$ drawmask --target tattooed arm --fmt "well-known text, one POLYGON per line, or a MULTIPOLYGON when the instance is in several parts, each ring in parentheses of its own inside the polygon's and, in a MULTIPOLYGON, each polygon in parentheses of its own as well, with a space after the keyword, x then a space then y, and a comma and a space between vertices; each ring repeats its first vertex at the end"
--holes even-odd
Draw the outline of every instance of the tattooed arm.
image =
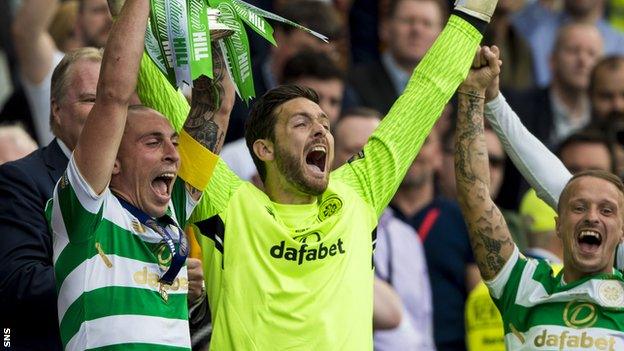
MULTIPOLYGON (((214 76, 212 80, 204 75, 194 80, 193 85, 191 107, 189 114, 183 128, 188 135, 215 154, 221 151, 229 121, 230 114, 234 103, 235 95, 235 89, 227 71, 223 55, 217 42, 213 42, 213 68, 214 76)), ((203 189, 195 189, 189 186, 192 195, 195 200, 199 199, 203 189)))
POLYGON ((475 58, 475 62, 467 78, 458 90, 458 98, 459 106, 456 135, 455 164, 458 200, 468 227, 473 253, 484 280, 490 280, 494 278, 511 256, 515 246, 503 217, 491 198, 489 189, 490 181, 488 158, 484 135, 483 124, 484 94, 489 82, 500 73, 500 62, 498 58, 498 49, 483 47, 475 58))

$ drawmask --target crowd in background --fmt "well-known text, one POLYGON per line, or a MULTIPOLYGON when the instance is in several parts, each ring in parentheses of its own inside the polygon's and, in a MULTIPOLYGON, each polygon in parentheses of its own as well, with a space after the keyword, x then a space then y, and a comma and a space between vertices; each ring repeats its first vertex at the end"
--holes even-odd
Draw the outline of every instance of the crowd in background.
MULTIPOLYGON (((604 169, 624 176, 624 3, 616 0, 500 0, 482 44, 499 46, 503 63, 500 79, 501 91, 529 131, 558 155, 571 173, 589 169, 604 169)), ((447 0, 345 0, 325 1, 303 0, 248 0, 252 4, 274 12, 330 37, 326 44, 306 33, 279 23, 274 23, 276 46, 270 46, 257 35, 249 33, 255 86, 257 97, 280 84, 299 84, 315 89, 320 96, 320 105, 331 121, 335 142, 335 168, 357 155, 376 126, 402 92, 412 72, 444 27, 451 7, 447 0)), ((464 220, 457 204, 453 161, 455 106, 451 101, 414 161, 379 225, 375 262, 378 283, 390 285, 400 299, 402 313, 388 325, 381 323, 375 334, 376 350, 504 350, 502 330, 491 326, 497 314, 486 293, 473 257, 464 220)), ((103 47, 112 22, 106 0, 0 0, 0 122, 0 163, 18 159, 60 137, 71 150, 74 137, 56 118, 49 100, 59 99, 50 83, 53 69, 67 51, 86 46, 103 47)), ((562 246, 554 233, 554 213, 538 199, 504 152, 503 146, 492 130, 486 130, 492 193, 505 216, 519 248, 526 254, 561 264, 562 246)), ((221 156, 241 178, 262 186, 243 137, 249 107, 237 99, 221 156)), ((15 287, 18 267, 3 263, 14 248, 1 243, 0 252, 0 298, 3 305, 13 304, 16 312, 22 297, 37 291, 15 287)), ((51 264, 43 255, 29 259, 51 264)), ((0 225, 7 226, 9 220, 0 214, 0 225)), ((7 196, 1 185, 0 197, 7 196)), ((382 307, 386 301, 374 301, 382 307)))

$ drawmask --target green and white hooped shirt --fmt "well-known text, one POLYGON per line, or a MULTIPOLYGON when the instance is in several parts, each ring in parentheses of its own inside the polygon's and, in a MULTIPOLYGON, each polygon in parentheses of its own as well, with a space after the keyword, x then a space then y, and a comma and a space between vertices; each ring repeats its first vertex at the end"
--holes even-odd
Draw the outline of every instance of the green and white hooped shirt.
POLYGON ((516 248, 512 256, 495 279, 486 283, 493 299, 502 315, 505 332, 505 342, 507 350, 564 350, 568 351, 595 350, 615 351, 624 349, 624 279, 621 272, 614 270, 613 274, 596 274, 568 284, 562 282, 563 271, 555 275, 546 261, 524 258, 516 248))
MULTIPOLYGON (((145 226, 124 207, 108 188, 98 196, 83 178, 71 156, 67 170, 56 185, 53 198, 49 200, 46 209, 46 216, 53 234, 53 258, 58 297, 58 311, 61 339, 65 350, 191 350, 187 302, 188 281, 186 265, 182 267, 172 285, 162 285, 157 281, 171 263, 171 253, 161 236, 152 229, 145 226)), ((167 213, 179 225, 183 226, 196 204, 186 190, 182 179, 177 179, 167 213)), ((174 226, 170 226, 176 251, 182 234, 174 226)))

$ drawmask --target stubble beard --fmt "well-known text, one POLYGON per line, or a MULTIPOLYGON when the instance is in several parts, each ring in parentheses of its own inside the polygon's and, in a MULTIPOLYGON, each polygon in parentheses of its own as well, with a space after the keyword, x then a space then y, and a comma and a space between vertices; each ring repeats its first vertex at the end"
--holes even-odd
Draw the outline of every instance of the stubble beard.
POLYGON ((309 181, 305 176, 303 170, 297 157, 277 145, 276 151, 276 164, 279 171, 285 178, 290 183, 298 190, 306 194, 317 196, 321 195, 327 188, 327 181, 319 182, 309 181))

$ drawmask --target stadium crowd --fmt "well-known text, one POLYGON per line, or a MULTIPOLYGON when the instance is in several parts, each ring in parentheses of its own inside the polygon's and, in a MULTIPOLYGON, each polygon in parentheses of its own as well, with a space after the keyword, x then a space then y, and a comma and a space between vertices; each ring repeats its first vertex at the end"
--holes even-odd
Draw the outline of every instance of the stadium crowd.
POLYGON ((237 98, 220 49, 213 49, 214 78, 200 77, 180 95, 152 69, 142 54, 150 0, 120 0, 2 0, 0 36, 0 330, 4 331, 3 348, 21 350, 141 349, 246 350, 390 350, 489 351, 511 349, 624 349, 624 327, 624 247, 623 242, 624 178, 624 3, 616 0, 457 0, 289 0, 246 0, 329 37, 327 44, 298 29, 273 21, 276 47, 249 33, 256 98, 248 105, 237 98))

